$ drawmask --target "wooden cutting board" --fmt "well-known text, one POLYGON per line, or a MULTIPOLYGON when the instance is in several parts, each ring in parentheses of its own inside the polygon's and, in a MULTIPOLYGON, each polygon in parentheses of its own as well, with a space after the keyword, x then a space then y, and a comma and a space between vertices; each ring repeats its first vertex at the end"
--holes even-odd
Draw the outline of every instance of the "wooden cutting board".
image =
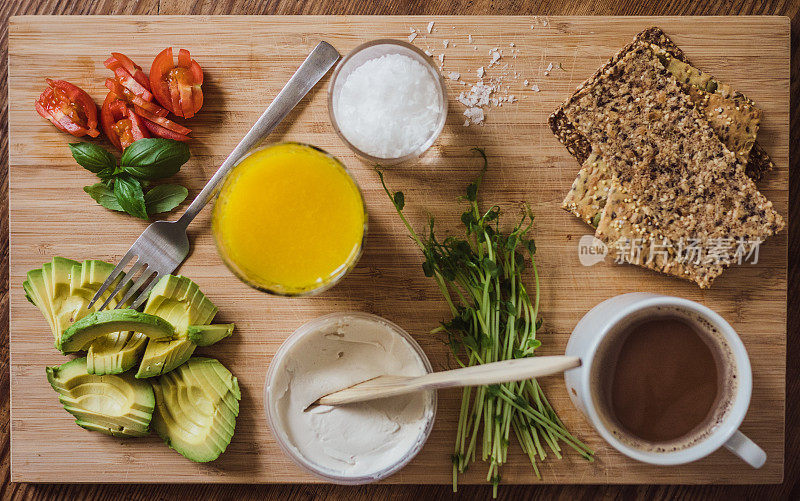
MULTIPOLYGON (((501 76, 518 102, 487 110, 486 125, 464 128, 463 106, 455 99, 465 87, 450 79, 450 115, 440 140, 420 162, 385 169, 389 187, 405 191, 407 210, 417 228, 433 213, 441 230, 458 231, 461 208, 456 198, 480 169, 470 147, 484 146, 490 159, 482 200, 502 205, 509 219, 516 218, 521 202, 528 202, 537 215, 536 236, 542 285, 542 354, 562 353, 571 330, 584 312, 608 297, 631 291, 654 291, 695 299, 719 312, 740 332, 754 365, 753 400, 742 429, 766 450, 769 459, 761 470, 753 470, 723 450, 693 464, 659 469, 625 458, 606 445, 571 404, 559 376, 542 381, 547 393, 568 427, 597 451, 597 462, 589 464, 567 450, 562 461, 550 456, 540 467, 545 483, 779 483, 783 477, 787 263, 787 231, 763 244, 757 264, 731 269, 708 290, 637 268, 604 263, 585 268, 579 264, 577 242, 590 228, 558 208, 579 168, 545 125, 548 115, 582 81, 645 26, 660 25, 698 66, 749 95, 765 112, 759 139, 778 166, 759 186, 783 216, 788 212, 789 68, 790 20, 776 17, 657 18, 403 17, 42 17, 13 17, 10 27, 10 214, 12 482, 315 482, 280 452, 266 423, 262 398, 265 372, 278 345, 302 323, 328 312, 351 310, 373 312, 399 324, 415 336, 438 369, 451 367, 442 338, 427 333, 446 317, 446 307, 434 284, 423 276, 420 257, 381 189, 372 167, 358 161, 332 131, 326 105, 326 78, 268 140, 297 140, 317 145, 344 160, 364 190, 371 222, 364 255, 353 273, 336 287, 316 298, 290 299, 267 296, 244 286, 221 265, 210 234, 208 208, 192 226, 193 252, 179 272, 194 279, 219 308, 218 321, 237 322, 234 337, 198 352, 218 357, 239 378, 243 395, 235 436, 225 455, 212 464, 194 464, 168 448, 156 437, 122 441, 76 427, 45 380, 44 366, 63 363, 42 315, 25 300, 21 286, 25 273, 56 256, 117 261, 146 225, 96 205, 81 189, 96 179, 73 162, 67 144, 73 140, 36 115, 33 104, 48 77, 66 79, 86 89, 99 104, 106 94, 104 60, 112 50, 123 52, 147 69, 154 56, 167 45, 188 48, 205 70, 205 107, 189 124, 193 129, 192 158, 177 177, 195 195, 315 44, 323 38, 345 53, 366 40, 382 37, 406 39, 412 26, 419 32, 414 44, 437 55, 445 53, 443 73, 460 72, 464 81, 474 84, 478 67, 485 66, 488 77, 501 76), (500 64, 488 67, 492 48, 504 50, 500 64)), ((459 391, 442 391, 435 429, 422 453, 388 483, 449 483, 459 391)), ((538 483, 531 467, 514 442, 501 475, 506 483, 538 483)), ((478 461, 461 480, 482 484, 487 467, 478 461)))

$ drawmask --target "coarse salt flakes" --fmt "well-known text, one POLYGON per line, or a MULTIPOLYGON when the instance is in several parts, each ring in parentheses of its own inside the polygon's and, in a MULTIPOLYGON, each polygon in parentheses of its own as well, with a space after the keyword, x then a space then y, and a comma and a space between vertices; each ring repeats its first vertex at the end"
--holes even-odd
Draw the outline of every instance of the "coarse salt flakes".
POLYGON ((492 101, 492 94, 496 91, 496 86, 492 85, 488 85, 482 82, 479 82, 472 86, 469 92, 463 92, 459 95, 458 100, 467 107, 478 107, 485 106, 491 103, 494 104, 492 101))
POLYGON ((448 78, 451 80, 459 80, 460 76, 460 73, 458 72, 451 72, 448 74, 448 78))
POLYGON ((485 117, 483 109, 479 107, 472 107, 465 110, 463 114, 467 119, 464 125, 469 127, 469 124, 480 124, 484 121, 485 117))
POLYGON ((432 21, 428 23, 427 28, 427 32, 430 33, 432 32, 434 26, 434 22, 432 21))
POLYGON ((476 71, 477 77, 482 79, 485 73, 484 67, 479 67, 476 71))
POLYGON ((427 67, 411 57, 401 54, 388 54, 365 62, 348 74, 343 82, 334 106, 335 120, 344 137, 357 148, 370 155, 381 158, 397 158, 416 152, 435 133, 442 113, 442 96, 436 79, 427 67))
POLYGON ((415 33, 411 33, 408 37, 408 43, 413 42, 413 41, 417 36, 417 34, 415 33))
POLYGON ((449 44, 449 40, 445 40, 443 41, 443 45, 446 49, 447 48, 449 44))

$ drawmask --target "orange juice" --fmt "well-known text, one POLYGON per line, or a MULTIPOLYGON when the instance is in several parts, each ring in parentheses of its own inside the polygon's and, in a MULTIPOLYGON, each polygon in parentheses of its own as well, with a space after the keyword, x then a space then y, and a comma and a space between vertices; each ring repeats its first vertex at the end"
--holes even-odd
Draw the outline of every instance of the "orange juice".
POLYGON ((336 281, 352 267, 360 254, 366 222, 363 198, 358 187, 340 162, 331 156, 311 146, 294 143, 283 143, 256 150, 243 159, 231 172, 222 187, 214 207, 213 228, 219 251, 228 266, 244 281, 257 288, 278 294, 299 295, 322 289, 336 281))

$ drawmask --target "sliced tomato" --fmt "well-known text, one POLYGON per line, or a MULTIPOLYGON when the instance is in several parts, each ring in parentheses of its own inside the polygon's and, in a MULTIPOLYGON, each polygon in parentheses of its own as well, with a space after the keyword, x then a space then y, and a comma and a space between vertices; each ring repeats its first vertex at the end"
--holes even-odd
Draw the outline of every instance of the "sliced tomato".
POLYGON ((174 60, 172 48, 168 47, 156 56, 150 70, 150 88, 157 101, 175 115, 186 118, 190 118, 198 112, 203 104, 202 86, 203 80, 203 70, 196 61, 192 59, 188 49, 179 49, 177 65, 174 60))
POLYGON ((150 137, 148 130, 145 126, 142 119, 134 113, 132 109, 128 107, 126 102, 118 98, 114 92, 109 92, 104 101, 101 111, 101 121, 104 132, 111 142, 122 151, 135 141, 142 138, 150 137))
POLYGON ((86 135, 96 138, 99 134, 97 127, 97 106, 88 94, 78 87, 66 81, 46 79, 48 87, 43 91, 35 105, 36 111, 44 118, 48 120, 59 129, 78 137, 86 135))
POLYGON ((146 119, 142 118, 145 126, 153 136, 158 137, 176 140, 186 142, 191 139, 189 136, 177 133, 171 130, 167 129, 156 123, 146 119))
POLYGON ((131 104, 147 110, 157 116, 165 117, 168 113, 168 110, 159 106, 155 103, 146 101, 123 86, 115 78, 106 78, 105 83, 107 88, 116 95, 119 99, 124 100, 131 104))
POLYGON ((145 126, 143 119, 136 113, 130 108, 128 108, 127 116, 131 123, 131 135, 134 141, 144 138, 150 137, 148 130, 145 126))
POLYGON ((121 66, 117 66, 113 70, 117 79, 122 86, 126 88, 134 94, 138 95, 143 99, 147 101, 152 101, 153 97, 152 93, 140 83, 136 80, 121 66))
POLYGON ((187 128, 168 119, 163 117, 160 117, 152 113, 147 110, 137 106, 134 106, 134 112, 142 117, 163 127, 182 135, 187 135, 191 133, 191 129, 187 128))
POLYGON ((110 58, 105 63, 106 66, 113 71, 116 66, 121 66, 138 82, 144 87, 150 90, 149 80, 140 66, 136 65, 133 61, 122 53, 112 52, 110 58))

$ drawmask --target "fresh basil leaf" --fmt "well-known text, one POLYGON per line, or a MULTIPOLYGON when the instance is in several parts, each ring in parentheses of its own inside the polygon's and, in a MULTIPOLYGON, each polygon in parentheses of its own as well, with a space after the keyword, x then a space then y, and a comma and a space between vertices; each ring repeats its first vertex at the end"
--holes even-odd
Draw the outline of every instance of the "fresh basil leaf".
POLYGON ((153 214, 170 211, 176 207, 188 197, 188 189, 180 185, 168 184, 155 186, 144 195, 144 198, 148 214, 153 214))
POLYGON ((86 186, 82 189, 93 198, 97 203, 106 208, 111 210, 124 212, 124 210, 117 200, 117 199, 112 190, 102 182, 90 186, 86 186))
POLYGON ((116 167, 108 167, 102 169, 96 173, 99 178, 104 180, 112 178, 116 173, 116 167))
POLYGON ((106 169, 114 169, 116 165, 116 161, 113 155, 100 146, 86 142, 74 143, 69 144, 72 155, 78 164, 93 173, 98 173, 106 169))
POLYGON ((114 194, 121 207, 128 213, 136 217, 143 219, 148 219, 142 188, 138 180, 128 176, 119 176, 114 183, 114 194))
POLYGON ((169 177, 177 173, 183 164, 187 162, 190 156, 189 149, 185 143, 165 138, 144 138, 136 141, 124 150, 120 163, 122 169, 127 173, 137 178, 144 179, 157 179, 169 177))

